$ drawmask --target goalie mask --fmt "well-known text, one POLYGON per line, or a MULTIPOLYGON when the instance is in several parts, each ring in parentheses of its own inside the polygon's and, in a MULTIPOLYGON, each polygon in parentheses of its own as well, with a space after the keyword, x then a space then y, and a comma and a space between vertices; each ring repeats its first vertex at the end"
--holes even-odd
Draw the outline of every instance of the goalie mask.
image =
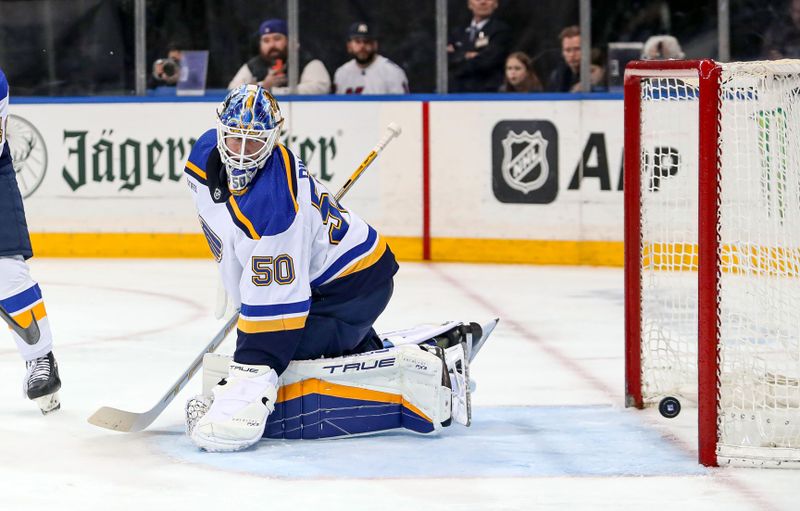
POLYGON ((232 193, 243 192, 252 180, 258 170, 263 167, 272 152, 280 132, 283 119, 276 100, 272 95, 258 85, 242 85, 229 93, 217 109, 217 148, 228 175, 228 186, 232 193))

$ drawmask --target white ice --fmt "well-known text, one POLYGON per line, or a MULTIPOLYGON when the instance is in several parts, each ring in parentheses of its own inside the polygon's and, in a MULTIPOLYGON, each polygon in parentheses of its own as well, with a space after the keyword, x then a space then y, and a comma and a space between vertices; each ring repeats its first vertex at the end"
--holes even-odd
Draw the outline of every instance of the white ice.
MULTIPOLYGON (((102 404, 139 412, 149 409, 222 324, 213 318, 216 281, 213 262, 194 260, 103 260, 33 259, 32 270, 41 285, 54 332, 63 383, 61 411, 44 417, 22 394, 23 365, 8 334, 0 344, 0 510, 219 510, 236 508, 345 510, 600 509, 618 510, 693 509, 760 510, 797 509, 800 470, 706 469, 696 464, 695 414, 689 409, 670 421, 653 412, 623 409, 623 278, 621 269, 542 267, 514 265, 402 264, 392 302, 377 324, 379 331, 450 319, 474 321, 500 317, 502 322, 471 368, 477 384, 473 427, 452 426, 434 438, 398 432, 373 437, 326 441, 266 441, 246 452, 220 455, 198 452, 183 436, 182 409, 186 397, 200 390, 197 378, 144 434, 122 434, 90 426, 85 419, 102 404)), ((231 337, 221 351, 232 352, 234 341, 231 337)))

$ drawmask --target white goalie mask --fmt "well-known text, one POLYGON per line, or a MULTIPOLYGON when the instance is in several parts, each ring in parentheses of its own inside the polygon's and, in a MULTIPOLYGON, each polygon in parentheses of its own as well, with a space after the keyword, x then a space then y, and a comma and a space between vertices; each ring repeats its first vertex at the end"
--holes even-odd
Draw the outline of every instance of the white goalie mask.
POLYGON ((228 175, 228 185, 231 192, 235 194, 243 192, 251 182, 258 170, 262 168, 272 153, 280 131, 283 119, 276 100, 269 92, 257 85, 242 85, 229 93, 217 109, 217 148, 228 175))

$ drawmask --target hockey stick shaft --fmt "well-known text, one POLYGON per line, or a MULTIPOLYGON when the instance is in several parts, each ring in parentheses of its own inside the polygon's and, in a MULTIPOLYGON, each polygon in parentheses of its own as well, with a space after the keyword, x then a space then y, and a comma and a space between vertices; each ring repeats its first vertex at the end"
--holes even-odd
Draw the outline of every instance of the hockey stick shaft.
POLYGON ((341 199, 369 166, 392 139, 400 135, 401 131, 400 127, 396 124, 392 122, 387 127, 387 131, 383 137, 362 162, 338 192, 336 193, 335 198, 337 202, 341 199))

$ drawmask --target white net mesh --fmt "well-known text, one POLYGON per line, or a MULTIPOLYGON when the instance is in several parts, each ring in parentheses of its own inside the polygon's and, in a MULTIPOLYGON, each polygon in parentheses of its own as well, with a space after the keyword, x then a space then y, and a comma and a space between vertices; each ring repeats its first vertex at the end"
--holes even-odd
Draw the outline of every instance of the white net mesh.
MULTIPOLYGON (((720 138, 718 146, 721 160, 719 215, 720 265, 718 299, 720 338, 719 440, 718 453, 722 459, 800 460, 800 136, 800 62, 722 64, 720 138)), ((698 79, 643 79, 641 100, 642 182, 642 365, 643 391, 646 402, 653 402, 665 395, 676 395, 691 403, 697 399, 697 325, 698 79)))
POLYGON ((698 149, 698 82, 696 78, 655 78, 641 80, 641 153, 642 317, 642 349, 643 395, 646 402, 653 402, 668 394, 696 401, 697 361, 697 273, 698 149))

